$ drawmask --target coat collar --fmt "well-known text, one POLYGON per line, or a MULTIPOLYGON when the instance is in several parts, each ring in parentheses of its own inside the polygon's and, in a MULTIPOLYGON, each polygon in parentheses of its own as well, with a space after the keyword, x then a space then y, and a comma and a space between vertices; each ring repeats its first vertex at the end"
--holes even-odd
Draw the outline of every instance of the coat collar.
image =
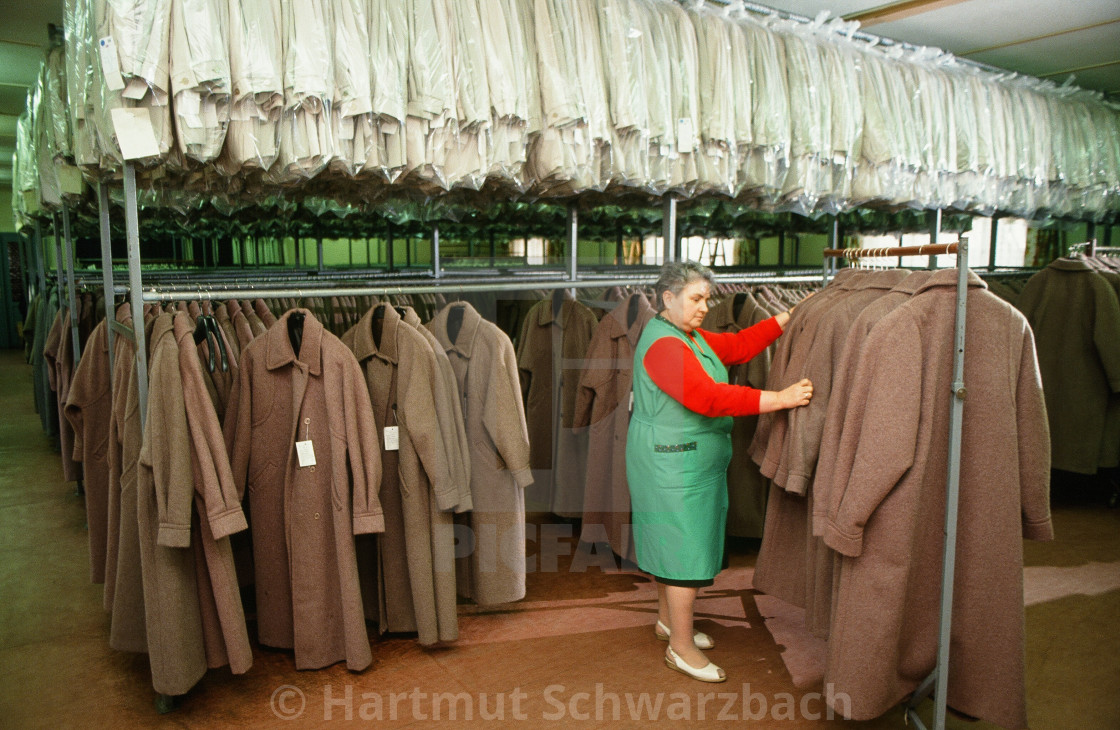
POLYGON ((456 351, 466 358, 470 359, 477 335, 481 318, 477 311, 468 302, 453 302, 443 308, 429 324, 429 328, 437 337, 440 343, 447 352, 456 351), (448 337, 447 325, 449 312, 456 307, 463 310, 462 326, 454 343, 448 337))
MULTIPOLYGON (((957 282, 958 272, 956 268, 937 270, 914 292, 917 294, 936 287, 955 287, 957 282)), ((969 269, 967 273, 968 288, 980 288, 987 289, 987 284, 977 275, 969 269)))
POLYGON ((397 329, 403 320, 393 307, 387 303, 377 305, 366 312, 357 324, 354 338, 354 351, 356 358, 360 363, 371 357, 376 356, 394 364, 398 363, 397 329), (380 348, 375 344, 373 336, 373 324, 375 315, 380 309, 383 313, 382 333, 380 339, 380 348))
POLYGON ((917 270, 911 272, 900 282, 892 289, 892 291, 912 294, 924 285, 935 272, 928 270, 917 270))
POLYGON ((571 307, 571 303, 576 301, 567 290, 556 290, 552 295, 538 306, 538 324, 541 326, 547 326, 555 321, 554 309, 557 309, 556 305, 558 298, 560 305, 560 323, 561 327, 568 319, 568 311, 571 307))
POLYGON ((419 316, 413 307, 409 306, 401 307, 404 311, 401 318, 404 323, 418 329, 422 326, 422 322, 419 316))
POLYGON ((632 345, 636 345, 645 326, 656 314, 645 295, 640 292, 636 292, 621 300, 617 306, 607 316, 614 318, 619 326, 616 333, 611 337, 615 339, 626 337, 632 345), (628 313, 632 301, 636 301, 637 314, 633 322, 628 324, 628 313))
POLYGON ((1055 259, 1047 268, 1065 271, 1091 271, 1093 270, 1085 260, 1080 258, 1067 258, 1055 259))
POLYGON ((293 362, 305 364, 313 375, 321 375, 321 342, 323 334, 323 327, 308 309, 298 308, 287 311, 263 336, 267 341, 266 367, 271 371, 293 362), (304 320, 300 356, 297 358, 293 350, 288 333, 287 322, 291 315, 297 312, 304 313, 304 320))
POLYGON ((173 336, 174 322, 173 315, 167 312, 162 312, 153 319, 151 326, 151 331, 149 335, 148 346, 149 357, 153 354, 161 339, 166 336, 173 336))
POLYGON ((239 301, 230 299, 225 304, 228 315, 231 321, 241 312, 241 306, 239 301))

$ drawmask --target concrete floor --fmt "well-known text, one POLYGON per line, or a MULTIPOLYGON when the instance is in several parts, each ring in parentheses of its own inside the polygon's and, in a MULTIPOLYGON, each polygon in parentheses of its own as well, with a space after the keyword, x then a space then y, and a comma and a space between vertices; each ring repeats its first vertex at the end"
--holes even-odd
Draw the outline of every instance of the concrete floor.
MULTIPOLYGON (((769 711, 758 727, 854 727, 872 729, 904 727, 899 708, 871 723, 808 720, 825 709, 818 696, 795 688, 777 646, 760 617, 749 582, 755 555, 748 550, 735 551, 730 569, 700 595, 698 626, 715 637, 718 647, 709 654, 732 678, 725 685, 705 686, 668 670, 661 661, 664 645, 652 637, 657 597, 650 583, 635 574, 574 569, 569 557, 561 555, 558 572, 530 574, 526 600, 494 611, 461 605, 461 640, 454 646, 425 650, 405 635, 374 638, 374 665, 362 674, 352 674, 341 665, 318 671, 296 672, 290 653, 254 647, 255 664, 245 676, 214 669, 169 715, 156 713, 146 656, 117 653, 108 648, 108 620, 101 607, 101 586, 90 584, 83 501, 62 478, 58 456, 33 410, 30 370, 16 351, 0 351, 0 728, 89 728, 332 727, 379 719, 391 726, 523 727, 634 727, 668 723, 674 712, 687 726, 718 727, 758 712, 763 701, 769 711), (651 703, 662 701, 660 722, 632 719, 630 702, 641 702, 644 692, 651 703), (453 710, 449 700, 433 697, 444 692, 466 693, 453 710), (708 693, 735 693, 732 705, 708 693)), ((1026 543, 1029 717, 1036 730, 1075 728, 1114 730, 1120 725, 1120 511, 1105 508, 1100 494, 1055 502, 1055 543, 1026 543)), ((991 727, 950 718, 949 728, 991 727)))

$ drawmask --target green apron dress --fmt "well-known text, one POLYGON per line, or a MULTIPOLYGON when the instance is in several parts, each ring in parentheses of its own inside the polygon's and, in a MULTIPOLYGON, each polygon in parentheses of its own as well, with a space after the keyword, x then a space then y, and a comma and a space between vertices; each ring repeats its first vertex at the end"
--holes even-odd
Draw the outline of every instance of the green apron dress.
POLYGON ((721 570, 728 502, 726 475, 732 453, 731 437, 732 417, 709 417, 690 411, 659 388, 644 369, 643 360, 652 343, 663 337, 678 337, 693 352, 706 372, 718 383, 728 383, 728 371, 702 336, 696 334, 694 340, 661 317, 654 317, 643 330, 634 357, 633 412, 628 434, 626 456, 636 554, 639 568, 657 577, 678 581, 709 581, 721 570))

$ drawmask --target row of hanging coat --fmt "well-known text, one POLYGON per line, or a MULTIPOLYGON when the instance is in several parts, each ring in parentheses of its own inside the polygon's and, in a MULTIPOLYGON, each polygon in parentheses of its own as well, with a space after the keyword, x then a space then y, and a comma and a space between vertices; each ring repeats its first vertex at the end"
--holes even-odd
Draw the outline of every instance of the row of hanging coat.
POLYGON ((1110 256, 1073 255, 1055 260, 1026 283, 1016 303, 1030 322, 1036 337, 1051 434, 1052 468, 1083 474, 1095 474, 1098 470, 1120 466, 1120 259, 1110 256))
MULTIPOLYGON (((519 600, 525 593, 524 487, 531 482, 525 421, 518 394, 513 343, 465 302, 452 303, 425 327, 414 309, 376 303, 339 338, 328 332, 308 309, 292 309, 277 320, 264 302, 230 302, 146 305, 150 369, 146 426, 141 430, 133 338, 117 334, 113 383, 109 382, 106 324, 96 327, 75 377, 66 413, 77 434, 75 454, 87 468, 92 577, 105 582, 105 608, 111 613, 110 644, 118 650, 149 653, 156 691, 183 695, 209 667, 229 665, 235 673, 247 671, 252 660, 239 586, 255 585, 258 638, 266 646, 294 649, 297 668, 316 668, 345 660, 351 670, 363 670, 372 660, 365 622, 373 619, 382 631, 416 632, 422 645, 457 639, 457 594, 484 605, 519 600)), ((131 326, 129 307, 121 305, 117 319, 125 329, 131 326)))
MULTIPOLYGON (((858 720, 878 717, 915 690, 936 664, 946 484, 956 270, 907 272, 845 269, 823 291, 797 308, 774 354, 766 389, 778 390, 806 376, 814 383, 814 398, 808 406, 761 416, 750 452, 764 475, 772 480, 763 539, 754 577, 755 588, 806 610, 807 626, 828 641, 823 682, 851 698, 850 708, 836 707, 858 720)), ((1026 728, 1022 539, 1053 539, 1049 508, 1050 438, 1034 339, 1026 317, 990 292, 982 280, 968 272, 964 414, 952 634, 953 649, 948 704, 961 712, 1010 728, 1026 728)))

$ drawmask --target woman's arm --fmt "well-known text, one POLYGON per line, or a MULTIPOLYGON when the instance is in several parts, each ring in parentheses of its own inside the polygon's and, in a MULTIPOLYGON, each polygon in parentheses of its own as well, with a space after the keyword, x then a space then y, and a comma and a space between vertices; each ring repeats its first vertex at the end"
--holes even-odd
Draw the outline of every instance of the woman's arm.
POLYGON ((716 383, 700 364, 695 355, 684 342, 674 337, 664 337, 654 342, 643 359, 643 365, 655 384, 671 397, 689 410, 711 417, 752 415, 806 404, 811 396, 811 386, 807 380, 780 392, 763 391, 744 386, 716 383))
POLYGON ((701 329, 697 331, 705 340, 724 364, 734 365, 746 362, 760 353, 781 335, 789 318, 789 312, 784 312, 735 333, 715 333, 701 329))

